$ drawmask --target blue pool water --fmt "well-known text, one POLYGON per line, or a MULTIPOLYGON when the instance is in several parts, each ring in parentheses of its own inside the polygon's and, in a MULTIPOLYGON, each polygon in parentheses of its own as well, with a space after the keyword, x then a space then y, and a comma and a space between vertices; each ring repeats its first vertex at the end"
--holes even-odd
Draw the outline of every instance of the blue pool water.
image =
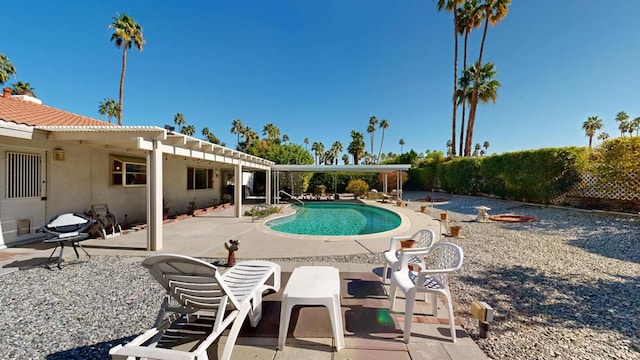
POLYGON ((401 222, 400 217, 393 212, 381 208, 360 204, 328 202, 307 203, 303 206, 296 206, 297 211, 295 215, 269 221, 265 225, 276 231, 295 234, 316 235, 331 235, 335 236, 346 235, 358 235, 369 234, 387 231, 398 227, 401 222))

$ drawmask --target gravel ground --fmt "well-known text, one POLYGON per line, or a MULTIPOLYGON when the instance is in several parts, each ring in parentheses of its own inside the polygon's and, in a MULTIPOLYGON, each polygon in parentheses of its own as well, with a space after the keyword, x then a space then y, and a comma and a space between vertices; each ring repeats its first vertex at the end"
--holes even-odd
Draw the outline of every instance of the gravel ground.
MULTIPOLYGON (((640 359, 640 217, 627 215, 537 206, 485 198, 451 196, 449 202, 436 208, 448 211, 451 221, 462 226, 462 238, 446 238, 460 245, 465 250, 465 263, 450 284, 456 304, 456 315, 488 356, 495 359, 640 359), (477 322, 468 314, 469 303, 475 299, 485 301, 494 307, 496 314, 487 339, 478 338, 477 322), (535 216, 536 222, 513 224, 473 222, 478 204, 491 207, 490 214, 511 213, 535 216)), ((66 262, 64 272, 35 268, 0 276, 0 323, 0 359, 107 359, 110 347, 129 341, 155 320, 155 312, 162 297, 162 290, 140 264, 142 258, 95 256, 90 261, 66 262)), ((279 260, 380 263, 379 254, 315 258, 283 259, 279 260)), ((404 197, 414 199, 424 194, 408 194, 404 197)))

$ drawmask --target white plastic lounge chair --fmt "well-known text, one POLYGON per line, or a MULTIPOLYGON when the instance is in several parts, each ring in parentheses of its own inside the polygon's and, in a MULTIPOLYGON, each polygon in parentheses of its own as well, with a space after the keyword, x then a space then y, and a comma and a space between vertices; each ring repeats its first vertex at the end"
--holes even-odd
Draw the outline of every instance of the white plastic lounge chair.
POLYGON ((390 308, 392 312, 395 304, 397 290, 400 289, 406 296, 403 336, 404 343, 409 343, 410 338, 414 304, 417 292, 432 294, 431 300, 433 316, 437 316, 437 294, 443 294, 447 304, 452 341, 456 343, 455 323, 451 296, 448 285, 448 277, 450 273, 461 268, 463 260, 463 250, 457 245, 450 243, 438 243, 430 249, 424 250, 418 250, 408 249, 401 254, 399 270, 392 273, 390 291, 391 301, 390 308), (415 256, 422 256, 427 255, 435 257, 435 268, 423 270, 416 272, 409 269, 409 259, 415 256))
MULTIPOLYGON (((392 237, 390 241, 389 249, 383 253, 384 267, 383 273, 382 275, 383 283, 386 283, 388 267, 391 267, 392 273, 398 269, 399 261, 399 257, 401 245, 401 240, 416 240, 413 249, 429 249, 435 243, 435 232, 429 229, 422 229, 410 236, 406 236, 392 237)), ((409 262, 411 264, 422 265, 422 269, 426 268, 422 257, 412 257, 409 262)))
POLYGON ((154 278, 165 288, 167 292, 154 326, 124 346, 118 345, 110 350, 111 359, 130 359, 139 358, 162 359, 208 359, 207 350, 226 328, 232 325, 220 359, 226 360, 230 358, 237 336, 246 317, 250 315, 251 325, 255 327, 261 319, 262 295, 265 290, 279 291, 280 285, 280 265, 266 261, 246 261, 238 263, 223 274, 213 265, 203 261, 183 255, 165 254, 150 257, 143 261, 142 265, 148 268, 154 278), (185 344, 192 342, 193 335, 199 335, 199 340, 184 350, 185 344), (175 349, 178 345, 182 345, 182 349, 175 349), (208 333, 203 339, 202 333, 208 333))

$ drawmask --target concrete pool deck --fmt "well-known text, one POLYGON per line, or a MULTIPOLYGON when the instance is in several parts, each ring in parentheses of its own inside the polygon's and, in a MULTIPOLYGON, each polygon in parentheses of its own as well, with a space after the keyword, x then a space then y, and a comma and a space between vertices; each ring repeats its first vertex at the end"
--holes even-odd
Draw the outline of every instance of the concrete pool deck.
MULTIPOLYGON (((430 228, 440 235, 444 230, 439 222, 433 218, 437 210, 427 214, 419 212, 419 206, 425 203, 411 203, 407 206, 399 207, 394 204, 364 201, 368 204, 385 208, 399 213, 403 221, 399 228, 384 233, 352 237, 324 237, 283 234, 267 229, 264 225, 264 219, 252 221, 250 217, 234 218, 232 208, 167 224, 163 228, 163 249, 156 252, 146 250, 146 230, 141 230, 111 239, 95 239, 84 241, 83 245, 91 255, 108 255, 144 257, 157 253, 177 253, 197 257, 226 259, 227 255, 224 245, 229 239, 237 239, 241 242, 235 259, 269 258, 287 259, 279 262, 283 272, 291 272, 294 268, 304 265, 323 265, 337 267, 341 273, 360 274, 365 277, 380 273, 383 264, 364 264, 336 262, 302 261, 298 258, 363 254, 378 254, 388 249, 390 236, 414 234, 420 228, 430 228)), ((240 337, 234 350, 233 358, 280 359, 362 359, 374 357, 380 360, 389 359, 487 359, 487 357, 461 327, 457 325, 458 343, 452 344, 448 335, 448 323, 443 323, 441 317, 446 317, 446 311, 441 311, 438 317, 414 317, 411 342, 405 345, 401 340, 401 333, 394 338, 380 338, 352 336, 346 338, 346 348, 339 352, 331 349, 331 338, 304 339, 300 338, 288 339, 286 351, 277 351, 274 346, 277 339, 256 337, 240 337)), ((0 250, 0 269, 4 272, 41 265, 49 256, 53 248, 41 243, 0 250)), ((72 249, 67 248, 64 255, 65 260, 76 261, 72 249)), ((402 303, 396 306, 395 316, 401 327, 402 303)), ((81 252, 81 261, 86 261, 86 256, 81 252)), ((383 285, 384 291, 388 291, 388 285, 383 285)))

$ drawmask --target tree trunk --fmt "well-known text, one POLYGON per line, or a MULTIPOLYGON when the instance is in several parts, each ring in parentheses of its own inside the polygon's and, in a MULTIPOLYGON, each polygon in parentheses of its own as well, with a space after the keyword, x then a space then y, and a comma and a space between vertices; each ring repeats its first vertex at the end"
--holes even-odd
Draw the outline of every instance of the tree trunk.
POLYGON ((465 145, 465 156, 470 156, 471 152, 471 148, 473 139, 473 130, 475 123, 476 110, 477 106, 478 98, 478 84, 480 72, 480 69, 482 65, 482 58, 489 20, 489 10, 487 10, 485 16, 485 22, 478 61, 477 66, 475 77, 474 84, 470 106, 465 145))
POLYGON ((384 134, 385 130, 383 127, 382 132, 380 148, 378 155, 377 162, 378 164, 380 161, 381 152, 382 148, 384 139, 384 134))
POLYGON ((456 100, 457 86, 458 75, 457 70, 458 48, 457 20, 456 10, 454 7, 453 11, 454 31, 454 77, 452 103, 453 103, 452 118, 452 142, 451 146, 452 150, 452 156, 456 156, 456 118, 457 104, 456 100))
POLYGON ((120 82, 119 95, 118 114, 118 125, 122 127, 123 100, 123 96, 124 80, 126 69, 126 54, 127 48, 126 44, 123 44, 123 45, 122 68, 120 82))
MULTIPOLYGON (((459 153, 462 157, 463 153, 464 131, 465 126, 466 100, 466 96, 463 96, 462 109, 462 117, 460 127, 459 153)), ((463 55, 463 62, 464 70, 466 70, 467 64, 467 56, 468 38, 469 32, 465 30, 464 48, 463 55)))

